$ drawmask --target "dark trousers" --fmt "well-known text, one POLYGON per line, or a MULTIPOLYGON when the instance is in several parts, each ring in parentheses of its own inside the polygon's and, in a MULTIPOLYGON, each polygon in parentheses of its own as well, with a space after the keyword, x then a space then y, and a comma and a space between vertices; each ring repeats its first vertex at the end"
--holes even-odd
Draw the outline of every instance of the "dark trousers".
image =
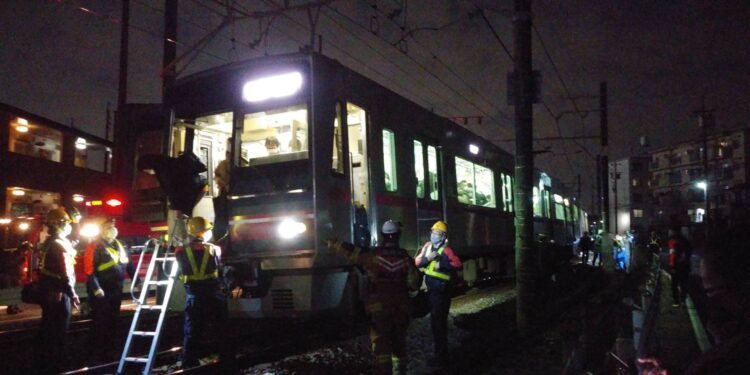
POLYGON ((406 336, 409 323, 409 316, 408 311, 401 311, 397 309, 391 309, 373 314, 372 313, 369 334, 373 352, 376 358, 376 363, 375 374, 391 374, 395 366, 398 374, 406 374, 407 359, 406 344, 406 336))
POLYGON ((583 251, 582 249, 581 261, 584 265, 588 263, 589 251, 588 249, 584 249, 583 251))
POLYGON ((105 295, 102 297, 95 297, 92 290, 88 291, 88 300, 91 308, 92 326, 91 336, 89 338, 89 342, 91 346, 90 354, 103 360, 108 359, 112 359, 112 352, 115 348, 115 344, 121 344, 116 340, 118 325, 120 317, 120 309, 122 298, 122 286, 115 286, 107 288, 103 288, 105 295))
POLYGON ((594 250, 594 253, 592 261, 592 266, 596 266, 596 262, 598 258, 599 261, 599 265, 601 265, 602 259, 602 252, 600 251, 594 250))
MULTIPOLYGON (((227 352, 229 339, 221 336, 228 333, 226 328, 227 316, 226 296, 216 287, 211 288, 193 287, 187 285, 186 290, 187 294, 184 321, 184 333, 182 359, 182 366, 185 368, 197 366, 201 348, 200 342, 204 340, 208 332, 209 327, 213 324, 213 335, 221 346, 219 350, 221 357, 227 352)), ((221 358, 222 368, 231 358, 221 358)))
POLYGON ((63 369, 65 358, 65 341, 71 318, 71 298, 64 294, 55 292, 48 292, 43 295, 43 300, 41 304, 42 314, 34 356, 34 363, 33 368, 35 374, 48 374, 59 373, 63 369), (62 294, 60 300, 56 299, 62 294))
POLYGON ((689 270, 682 269, 678 269, 671 273, 672 277, 671 286, 673 301, 675 304, 679 304, 684 303, 687 296, 687 291, 689 276, 689 270))
POLYGON ((447 320, 451 301, 448 291, 444 290, 428 290, 428 296, 430 303, 430 318, 434 344, 434 350, 435 356, 438 361, 447 362, 448 358, 447 330, 448 328, 447 320))

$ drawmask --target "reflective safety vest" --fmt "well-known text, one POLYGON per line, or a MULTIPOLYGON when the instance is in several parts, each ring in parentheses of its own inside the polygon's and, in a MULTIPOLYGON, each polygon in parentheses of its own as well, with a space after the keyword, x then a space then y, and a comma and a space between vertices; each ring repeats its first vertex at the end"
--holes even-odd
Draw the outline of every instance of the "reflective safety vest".
MULTIPOLYGON (((429 263, 424 272, 426 275, 431 276, 444 281, 450 281, 450 274, 435 270, 435 267, 439 260, 442 256, 444 252, 444 247, 440 247, 438 251, 438 256, 429 263)), ((427 246, 432 246, 428 244, 427 246)))
POLYGON ((119 241, 115 239, 114 242, 117 249, 109 246, 105 246, 105 249, 110 256, 111 260, 105 263, 103 263, 97 266, 96 271, 101 272, 109 269, 119 264, 128 264, 129 260, 126 254, 122 245, 119 241))
POLYGON ((179 277, 185 283, 193 281, 200 281, 214 279, 218 279, 218 266, 212 273, 206 274, 206 270, 208 265, 208 260, 214 256, 214 250, 213 246, 209 244, 204 244, 204 252, 201 263, 200 268, 198 268, 192 248, 189 246, 185 246, 184 250, 191 268, 191 274, 184 274, 179 277))
MULTIPOLYGON (((76 263, 75 256, 75 250, 68 246, 60 239, 55 239, 54 242, 56 242, 63 248, 64 264, 59 272, 63 272, 74 269, 76 263)), ((49 270, 46 266, 46 259, 49 249, 50 241, 42 250, 39 265, 39 272, 43 275, 60 280, 64 280, 68 275, 49 270)))

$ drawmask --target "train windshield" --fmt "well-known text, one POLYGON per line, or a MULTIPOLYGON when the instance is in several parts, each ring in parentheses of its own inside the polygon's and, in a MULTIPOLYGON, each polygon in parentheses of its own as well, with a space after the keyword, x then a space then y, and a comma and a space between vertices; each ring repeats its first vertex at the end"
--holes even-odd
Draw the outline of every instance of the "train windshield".
POLYGON ((308 140, 309 132, 307 107, 302 104, 288 107, 246 114, 243 119, 241 138, 240 166, 251 166, 280 163, 295 160, 308 159, 308 140))

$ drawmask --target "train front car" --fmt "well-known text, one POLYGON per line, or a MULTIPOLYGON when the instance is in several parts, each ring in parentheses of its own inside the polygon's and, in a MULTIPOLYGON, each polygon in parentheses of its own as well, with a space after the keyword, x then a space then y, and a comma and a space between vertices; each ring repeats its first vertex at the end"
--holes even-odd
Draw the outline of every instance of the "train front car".
MULTIPOLYGON (((225 216, 229 234, 221 243, 225 248, 224 262, 231 267, 234 281, 242 290, 241 298, 229 302, 232 316, 257 318, 280 317, 305 317, 335 312, 347 305, 345 294, 350 269, 342 259, 331 256, 323 241, 336 234, 332 232, 331 216, 337 216, 342 223, 336 227, 348 228, 350 204, 346 194, 332 195, 331 161, 334 112, 317 110, 322 105, 316 101, 312 56, 296 54, 257 59, 222 67, 181 79, 169 92, 169 105, 175 112, 175 124, 195 125, 194 143, 199 144, 199 134, 205 135, 211 124, 231 123, 231 132, 212 138, 214 142, 226 142, 226 157, 231 164, 226 205, 226 215, 222 215, 220 194, 226 180, 216 168, 222 169, 221 163, 203 155, 197 155, 207 164, 211 199, 200 202, 193 214, 213 205, 217 228, 225 216), (327 190, 324 197, 317 196, 322 185, 327 190), (325 164, 315 160, 329 160, 325 164)), ((347 231, 338 234, 349 240, 347 231)))

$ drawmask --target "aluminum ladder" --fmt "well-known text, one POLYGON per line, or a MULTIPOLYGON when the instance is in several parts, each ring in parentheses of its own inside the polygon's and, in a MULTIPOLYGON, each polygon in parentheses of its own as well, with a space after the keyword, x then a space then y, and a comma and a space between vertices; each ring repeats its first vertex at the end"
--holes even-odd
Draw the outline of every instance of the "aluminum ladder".
MULTIPOLYGON (((162 330, 178 269, 178 263, 173 254, 168 254, 166 250, 160 252, 162 247, 160 242, 155 241, 154 248, 139 296, 136 308, 117 370, 116 374, 124 374, 125 368, 127 364, 143 365, 143 374, 149 374, 153 367, 162 330), (144 310, 159 311, 159 315, 155 329, 151 331, 139 330, 138 327, 140 322, 141 314, 144 310), (134 337, 143 337, 152 341, 147 356, 134 356, 130 355, 134 337), (167 286, 161 304, 148 304, 148 295, 152 287, 167 286), (167 277, 165 280, 153 280, 158 263, 167 277)), ((141 269, 142 255, 138 262, 137 273, 141 269)))

